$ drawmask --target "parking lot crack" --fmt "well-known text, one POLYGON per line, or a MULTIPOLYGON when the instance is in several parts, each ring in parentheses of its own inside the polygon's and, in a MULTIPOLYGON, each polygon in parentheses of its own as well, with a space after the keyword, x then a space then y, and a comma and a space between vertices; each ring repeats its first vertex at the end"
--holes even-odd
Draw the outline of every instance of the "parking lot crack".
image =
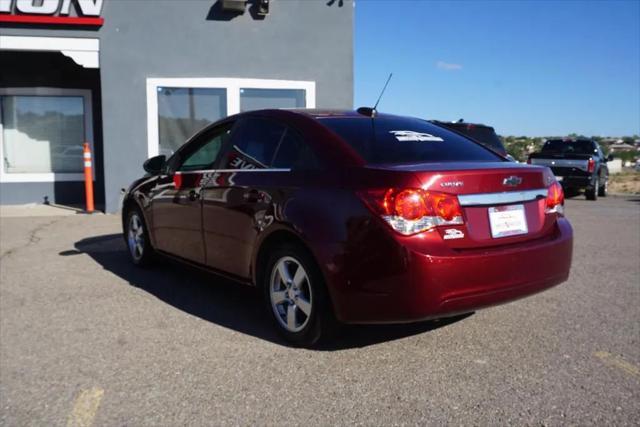
POLYGON ((40 242, 42 238, 40 234, 43 231, 61 221, 64 218, 58 218, 48 222, 38 225, 34 228, 28 232, 27 240, 26 243, 3 251, 0 255, 0 260, 2 260, 13 255, 19 251, 31 246, 36 245, 40 242))

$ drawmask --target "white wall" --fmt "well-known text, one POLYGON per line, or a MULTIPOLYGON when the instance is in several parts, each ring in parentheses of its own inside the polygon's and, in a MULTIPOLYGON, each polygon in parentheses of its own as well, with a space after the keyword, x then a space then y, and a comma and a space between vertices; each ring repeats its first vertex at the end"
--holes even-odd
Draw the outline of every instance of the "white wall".
POLYGON ((609 174, 616 174, 621 172, 622 170, 622 160, 620 159, 615 159, 607 163, 607 166, 609 170, 609 174))

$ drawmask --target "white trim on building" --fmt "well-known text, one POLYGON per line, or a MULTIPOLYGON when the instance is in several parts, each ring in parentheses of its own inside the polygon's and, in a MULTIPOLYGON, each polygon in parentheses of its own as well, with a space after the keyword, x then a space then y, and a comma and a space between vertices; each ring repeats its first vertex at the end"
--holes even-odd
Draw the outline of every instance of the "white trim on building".
POLYGON ((51 51, 60 52, 85 68, 99 68, 99 39, 92 38, 52 37, 20 36, 12 36, 0 35, 0 50, 37 51, 51 51))
POLYGON ((316 108, 316 82, 310 81, 233 78, 147 78, 147 119, 148 157, 158 156, 159 150, 158 94, 159 87, 185 88, 226 89, 227 115, 232 115, 240 112, 240 97, 241 89, 282 89, 305 90, 306 108, 316 108))

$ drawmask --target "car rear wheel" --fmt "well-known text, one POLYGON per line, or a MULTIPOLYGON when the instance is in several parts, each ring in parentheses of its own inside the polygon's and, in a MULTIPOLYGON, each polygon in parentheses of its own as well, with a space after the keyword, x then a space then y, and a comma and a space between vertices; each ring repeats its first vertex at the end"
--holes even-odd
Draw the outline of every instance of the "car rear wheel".
POLYGON ((263 275, 265 298, 267 309, 277 330, 284 339, 296 345, 311 346, 327 339, 332 333, 335 327, 335 322, 331 306, 322 275, 312 257, 303 249, 295 245, 283 245, 275 250, 270 257, 263 275))
POLYGON ((605 177, 604 182, 599 188, 598 186, 598 196, 602 197, 606 197, 608 192, 608 177, 605 177))
POLYGON ((587 200, 593 200, 593 201, 597 200, 599 187, 599 178, 596 177, 595 183, 594 183, 593 187, 590 187, 585 190, 585 195, 587 200))
POLYGON ((126 233, 126 241, 130 258, 134 264, 141 266, 147 266, 152 262, 155 254, 151 245, 146 225, 144 218, 139 209, 134 208, 129 211, 127 217, 125 235, 126 233))

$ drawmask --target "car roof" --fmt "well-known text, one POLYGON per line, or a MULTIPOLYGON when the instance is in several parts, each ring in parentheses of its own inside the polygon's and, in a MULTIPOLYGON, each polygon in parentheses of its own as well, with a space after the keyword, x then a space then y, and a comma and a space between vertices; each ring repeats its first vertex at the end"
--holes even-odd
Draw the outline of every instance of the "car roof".
MULTIPOLYGON (((263 114, 267 115, 282 116, 280 117, 290 114, 302 116, 314 119, 335 118, 368 119, 372 118, 366 114, 361 113, 356 110, 342 109, 321 109, 288 108, 284 109, 270 109, 256 110, 240 113, 240 115, 263 114)), ((424 120, 419 118, 408 116, 401 116, 384 113, 376 112, 374 118, 414 118, 420 120, 424 120)))
POLYGON ((292 109, 288 111, 290 111, 312 117, 316 118, 323 117, 362 117, 364 116, 353 110, 331 109, 292 109))

